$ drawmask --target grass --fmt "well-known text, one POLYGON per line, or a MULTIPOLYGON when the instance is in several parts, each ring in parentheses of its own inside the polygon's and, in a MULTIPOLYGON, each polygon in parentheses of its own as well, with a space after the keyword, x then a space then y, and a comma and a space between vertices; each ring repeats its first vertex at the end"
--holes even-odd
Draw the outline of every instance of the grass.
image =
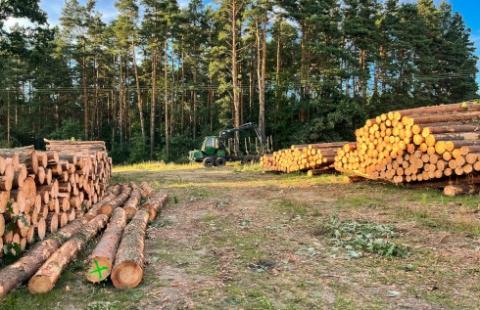
POLYGON ((176 165, 151 162, 137 165, 115 167, 114 181, 148 181, 156 190, 167 190, 172 198, 159 219, 150 225, 146 247, 145 279, 139 288, 126 291, 115 290, 109 282, 93 286, 83 280, 83 261, 88 255, 89 249, 66 269, 53 291, 46 295, 30 296, 24 287, 17 289, 0 304, 0 309, 16 309, 79 308, 84 309, 189 308, 172 302, 178 298, 197 309, 365 309, 397 308, 407 303, 412 308, 475 309, 479 305, 474 301, 480 290, 478 279, 479 269, 471 239, 480 235, 477 197, 461 197, 445 198, 438 191, 412 189, 369 182, 351 184, 346 177, 339 175, 306 176, 302 174, 282 175, 262 173, 257 165, 230 165, 224 168, 203 169, 198 165, 176 165), (388 252, 392 244, 399 248, 410 247, 409 255, 400 257, 388 252), (357 259, 344 255, 353 250, 363 253, 357 259), (389 296, 391 291, 398 291, 398 297, 389 296), (445 235, 453 237, 439 242, 445 235), (331 221, 336 214, 340 220, 331 221))
POLYGON ((144 162, 134 164, 122 165, 118 165, 113 167, 113 173, 127 172, 150 171, 160 172, 163 171, 189 170, 202 168, 202 165, 199 163, 190 163, 180 164, 170 163, 166 163, 162 161, 150 161, 144 162))

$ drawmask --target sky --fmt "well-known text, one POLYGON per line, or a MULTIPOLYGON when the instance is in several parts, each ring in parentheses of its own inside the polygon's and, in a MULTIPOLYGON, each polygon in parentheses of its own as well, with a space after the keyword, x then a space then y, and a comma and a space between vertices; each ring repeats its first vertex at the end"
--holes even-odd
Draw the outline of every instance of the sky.
MULTIPOLYGON (((476 47, 476 53, 480 58, 480 0, 447 0, 452 6, 454 11, 459 12, 463 17, 467 26, 471 29, 471 37, 476 47)), ((59 20, 64 2, 64 0, 40 0, 40 7, 47 12, 50 25, 56 25, 59 20)), ((97 8, 102 13, 104 21, 108 22, 114 19, 117 14, 115 6, 114 7, 115 0, 97 0, 97 8)), ((185 6, 188 4, 188 0, 178 0, 180 6, 185 6)), ((480 73, 477 76, 477 83, 480 83, 480 73)), ((403 0, 403 2, 415 2, 415 0, 403 0)), ((476 64, 480 71, 480 61, 476 64)), ((83 4, 87 0, 78 0, 83 4)), ((437 3, 443 0, 435 0, 437 3)), ((210 0, 205 1, 210 2, 210 0)))

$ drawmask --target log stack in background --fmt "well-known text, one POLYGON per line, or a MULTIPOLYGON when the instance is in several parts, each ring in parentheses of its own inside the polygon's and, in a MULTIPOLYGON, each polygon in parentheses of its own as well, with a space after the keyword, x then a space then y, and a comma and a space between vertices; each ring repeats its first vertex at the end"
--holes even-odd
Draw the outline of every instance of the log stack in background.
POLYGON ((330 168, 333 164, 337 150, 350 142, 335 142, 333 143, 323 143, 303 145, 294 145, 289 149, 285 149, 277 151, 270 155, 266 155, 261 158, 261 165, 265 170, 289 173, 293 172, 330 168))
POLYGON ((434 106, 389 112, 367 121, 364 127, 356 130, 356 145, 346 145, 339 150, 335 159, 335 167, 338 171, 354 174, 373 179, 379 179, 397 183, 403 183, 438 180, 447 178, 456 179, 461 182, 471 180, 471 176, 480 171, 480 104, 472 101, 463 103, 434 106))
POLYGON ((35 150, 33 146, 9 149, 0 149, 0 250, 0 257, 5 251, 16 255, 30 244, 38 239, 43 240, 47 233, 52 233, 80 216, 101 198, 104 194, 111 176, 111 160, 108 156, 105 147, 101 148, 101 144, 95 141, 91 143, 87 141, 81 142, 47 141, 47 151, 35 150))

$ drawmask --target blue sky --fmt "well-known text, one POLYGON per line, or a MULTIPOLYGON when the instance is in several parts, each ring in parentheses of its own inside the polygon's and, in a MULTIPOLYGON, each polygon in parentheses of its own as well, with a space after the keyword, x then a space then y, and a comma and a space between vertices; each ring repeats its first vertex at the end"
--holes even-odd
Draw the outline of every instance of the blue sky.
MULTIPOLYGON (((467 25, 471 30, 472 39, 475 44, 477 49, 476 53, 480 56, 480 0, 447 0, 452 5, 453 9, 462 15, 467 25)), ((49 21, 52 25, 57 24, 61 13, 64 2, 64 0, 41 0, 40 5, 48 14, 49 21)), ((110 21, 116 17, 116 10, 114 6, 115 0, 97 0, 97 7, 99 11, 101 11, 105 21, 110 21)), ((179 0, 180 5, 186 5, 189 0, 179 0)), ((477 81, 480 85, 480 74, 477 74, 477 81)), ((415 2, 415 0, 403 0, 406 2, 415 2)), ((78 0, 82 3, 85 3, 85 0, 78 0)), ((480 61, 477 65, 480 70, 480 61)), ((436 0, 437 3, 442 0, 436 0)))

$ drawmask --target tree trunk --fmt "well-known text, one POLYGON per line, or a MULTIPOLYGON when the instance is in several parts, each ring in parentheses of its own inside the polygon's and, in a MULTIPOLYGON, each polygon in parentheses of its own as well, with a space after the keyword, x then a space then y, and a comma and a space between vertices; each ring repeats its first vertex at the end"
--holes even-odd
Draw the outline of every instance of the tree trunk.
POLYGON ((169 131, 170 133, 169 126, 170 126, 169 119, 169 113, 168 90, 168 42, 166 39, 164 42, 164 117, 165 125, 164 123, 165 129, 165 154, 167 162, 169 158, 169 131))
POLYGON ((84 117, 84 138, 88 140, 89 126, 89 110, 88 103, 87 82, 86 61, 85 57, 82 57, 82 82, 81 80, 83 93, 82 100, 83 98, 84 117))
POLYGON ((10 93, 8 89, 7 91, 7 147, 10 147, 11 143, 10 144, 11 138, 10 134, 11 136, 10 130, 11 132, 10 123, 10 93))
POLYGON ((137 100, 137 105, 139 112, 139 116, 141 131, 143 142, 145 146, 146 138, 143 111, 143 102, 140 87, 140 81, 137 64, 136 61, 136 56, 135 47, 132 43, 131 47, 132 51, 132 63, 134 71, 136 84, 137 100))
POLYGON ((114 211, 110 222, 101 239, 93 251, 91 256, 88 270, 86 274, 86 277, 88 281, 95 283, 101 282, 109 277, 120 240, 124 229, 127 223, 126 211, 122 208, 116 208, 114 211))
MULTIPOLYGON (((237 27, 238 5, 237 0, 231 0, 231 38, 232 42, 231 61, 232 86, 233 90, 233 102, 234 112, 233 110, 234 127, 240 127, 240 90, 238 82, 238 63, 237 48, 238 34, 237 27)), ((235 134, 235 152, 238 152, 239 148, 239 134, 238 130, 235 134)))
POLYGON ((156 70, 157 62, 157 53, 155 48, 152 53, 152 83, 151 107, 150 120, 150 159, 153 159, 154 146, 155 140, 155 124, 156 102, 156 80, 157 74, 156 70))
POLYGON ((257 66, 258 86, 259 108, 259 127, 261 142, 262 146, 265 142, 265 96, 266 62, 266 31, 263 27, 263 23, 259 23, 257 20, 256 27, 257 57, 257 66))
POLYGON ((139 285, 143 278, 144 270, 144 245, 145 235, 149 217, 148 211, 140 210, 126 227, 115 258, 115 264, 112 271, 111 278, 114 286, 121 289, 134 288, 139 285))
POLYGON ((279 25, 279 32, 277 37, 276 54, 276 60, 275 77, 276 87, 277 107, 277 113, 279 109, 279 105, 278 101, 280 97, 280 80, 281 60, 281 50, 282 44, 281 40, 282 20, 280 20, 279 25))

